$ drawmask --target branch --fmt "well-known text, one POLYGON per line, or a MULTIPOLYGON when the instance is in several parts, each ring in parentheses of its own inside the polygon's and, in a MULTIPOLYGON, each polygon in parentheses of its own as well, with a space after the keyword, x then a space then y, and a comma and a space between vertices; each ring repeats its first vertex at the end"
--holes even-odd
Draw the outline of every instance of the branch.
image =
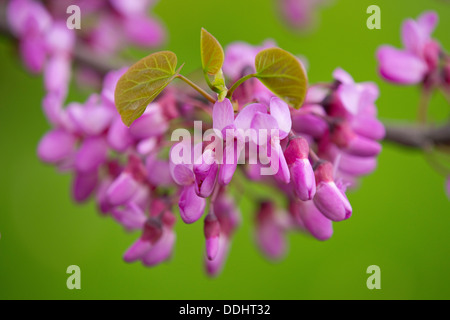
MULTIPOLYGON (((121 67, 132 64, 128 62, 117 58, 108 58, 102 57, 97 54, 85 45, 81 45, 77 43, 74 49, 73 56, 75 63, 85 66, 95 70, 103 75, 112 70, 120 69, 121 67)), ((12 33, 7 23, 6 8, 7 3, 0 2, 0 33, 6 37, 14 41, 18 41, 12 33)))
POLYGON ((386 131, 385 141, 391 142, 412 148, 426 150, 433 146, 442 145, 446 145, 450 146, 450 122, 439 126, 431 125, 403 124, 393 124, 385 123, 386 131))

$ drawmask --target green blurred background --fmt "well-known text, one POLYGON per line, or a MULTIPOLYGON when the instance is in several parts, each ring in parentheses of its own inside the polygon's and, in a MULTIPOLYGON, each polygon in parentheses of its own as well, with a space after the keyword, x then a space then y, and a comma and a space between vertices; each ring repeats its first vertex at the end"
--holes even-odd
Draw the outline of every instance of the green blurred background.
MULTIPOLYGON (((58 174, 52 167, 41 164, 36 157, 36 147, 40 138, 49 128, 41 110, 40 103, 44 93, 41 78, 28 75, 22 67, 10 42, 0 37, 0 139, 1 143, 0 228, 0 298, 9 299, 331 299, 450 299, 450 204, 444 192, 444 178, 431 169, 419 153, 385 143, 377 171, 363 180, 362 187, 349 195, 354 211, 353 218, 335 225, 335 233, 328 242, 320 242, 301 234, 289 235, 290 249, 287 258, 276 264, 264 259, 254 245, 252 236, 253 202, 244 199, 240 204, 243 215, 243 224, 236 234, 224 271, 218 278, 210 279, 204 274, 202 261, 203 247, 202 223, 185 225, 179 221, 176 227, 178 236, 173 260, 150 270, 137 263, 128 266, 120 257, 138 235, 125 233, 112 219, 101 217, 92 202, 86 205, 75 205, 70 198, 70 176, 58 174), (73 263, 81 268, 81 290, 67 290, 66 285, 66 268, 73 263), (381 290, 370 290, 366 288, 367 267, 374 264, 381 267, 381 290)), ((415 17, 428 8, 439 12, 440 20, 435 36, 446 48, 450 48, 450 4, 437 0, 417 1, 399 0, 391 1, 339 0, 319 13, 319 24, 313 33, 299 34, 288 29, 278 17, 273 1, 265 0, 191 1, 161 0, 154 10, 166 25, 170 36, 166 48, 177 53, 180 62, 186 62, 184 71, 193 71, 199 67, 199 35, 201 26, 214 34, 224 45, 237 40, 258 44, 267 38, 274 38, 283 49, 308 57, 310 82, 329 81, 333 70, 340 66, 350 72, 357 81, 371 80, 379 83, 381 94, 378 103, 380 118, 414 120, 419 94, 417 88, 392 86, 380 80, 376 72, 375 49, 385 42, 400 47, 400 25, 404 18, 415 17), (374 3, 381 7, 382 30, 366 29, 366 8, 374 3)), ((434 117, 443 119, 449 115, 449 106, 441 96, 435 96, 430 110, 434 117)), ((73 88, 70 99, 83 101, 87 95, 73 88)))

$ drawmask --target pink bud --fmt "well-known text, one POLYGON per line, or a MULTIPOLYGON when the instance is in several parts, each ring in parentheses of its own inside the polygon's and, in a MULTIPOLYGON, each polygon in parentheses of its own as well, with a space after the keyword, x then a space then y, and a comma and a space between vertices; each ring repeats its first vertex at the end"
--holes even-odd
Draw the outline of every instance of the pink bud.
POLYGON ((195 187, 193 183, 192 185, 184 187, 179 199, 179 204, 180 214, 183 221, 188 224, 193 223, 199 219, 203 214, 206 204, 206 200, 203 198, 198 196, 195 191, 195 187))
POLYGON ((262 202, 256 217, 256 240, 261 251, 271 259, 277 260, 283 257, 286 251, 286 246, 283 229, 279 223, 276 215, 274 205, 269 202, 262 202))
POLYGON ((339 147, 349 153, 356 156, 367 157, 371 157, 375 156, 379 154, 381 150, 381 145, 375 141, 356 134, 351 128, 347 122, 338 124, 334 127, 331 136, 332 141, 339 147))
POLYGON ((284 153, 285 158, 288 165, 290 165, 294 164, 297 159, 308 159, 309 153, 309 145, 307 141, 303 138, 301 137, 295 137, 289 141, 289 143, 284 153))
POLYGON ((310 162, 308 159, 297 159, 293 165, 290 168, 291 175, 295 190, 296 193, 300 200, 306 201, 308 200, 312 200, 316 191, 316 186, 314 172, 310 162))
POLYGON ((303 223, 306 229, 317 239, 323 241, 328 239, 333 235, 332 221, 324 216, 316 207, 312 201, 297 201, 296 204, 296 213, 298 217, 303 223))
POLYGON ((350 203, 345 195, 336 185, 332 178, 333 166, 328 162, 320 164, 315 170, 316 182, 316 193, 313 200, 319 211, 329 219, 335 221, 339 221, 347 219, 352 215, 352 209, 350 203))
POLYGON ((75 150, 75 144, 76 140, 73 135, 63 130, 57 129, 47 133, 41 140, 39 144, 37 152, 40 159, 45 162, 50 163, 57 163, 67 158, 73 154, 75 150))
POLYGON ((111 205, 122 205, 132 198, 138 188, 138 184, 128 172, 124 172, 118 176, 107 190, 107 198, 111 205))
POLYGON ((219 250, 220 225, 218 220, 213 213, 209 213, 206 217, 204 221, 204 234, 206 241, 206 254, 208 259, 211 260, 215 259, 219 250))

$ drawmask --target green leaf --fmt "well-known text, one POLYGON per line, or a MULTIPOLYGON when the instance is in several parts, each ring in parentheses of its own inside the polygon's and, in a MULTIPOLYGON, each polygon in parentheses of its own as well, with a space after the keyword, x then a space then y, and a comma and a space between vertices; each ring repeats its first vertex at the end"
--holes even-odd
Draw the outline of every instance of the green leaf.
POLYGON ((138 118, 142 115, 149 103, 153 101, 159 94, 179 73, 176 69, 177 63, 177 57, 173 52, 167 51, 163 51, 154 53, 142 59, 132 66, 128 70, 118 81, 115 92, 115 103, 119 113, 125 125, 129 126, 138 118))
POLYGON ((289 52, 279 48, 269 48, 259 52, 255 59, 256 77, 268 88, 287 103, 297 109, 301 106, 306 94, 307 88, 307 78, 303 67, 297 58, 289 52))
POLYGON ((218 73, 221 69, 224 61, 224 51, 222 47, 215 37, 208 32, 202 28, 201 31, 201 57, 203 70, 205 74, 214 75, 218 73))
POLYGON ((218 94, 218 97, 219 101, 223 101, 223 100, 226 96, 228 92, 228 90, 225 84, 225 79, 222 70, 219 70, 219 72, 215 74, 214 79, 211 86, 212 90, 218 94))

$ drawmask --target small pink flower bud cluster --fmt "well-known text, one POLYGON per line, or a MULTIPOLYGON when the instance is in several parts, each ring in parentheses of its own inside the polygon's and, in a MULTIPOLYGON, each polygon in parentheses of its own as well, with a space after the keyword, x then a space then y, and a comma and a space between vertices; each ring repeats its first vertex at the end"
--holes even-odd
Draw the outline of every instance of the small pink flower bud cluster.
POLYGON ((379 65, 379 71, 382 77, 388 81, 398 84, 407 85, 418 84, 422 84, 429 88, 434 87, 445 86, 449 91, 450 67, 450 58, 441 47, 437 40, 433 39, 431 35, 436 27, 438 22, 438 15, 434 12, 430 11, 422 14, 415 20, 411 19, 407 19, 402 26, 402 40, 404 48, 400 50, 388 45, 381 46, 377 52, 377 57, 379 65))
MULTIPOLYGON (((72 73, 72 61, 75 49, 80 47, 89 48, 95 53, 110 57, 119 53, 120 49, 129 45, 135 45, 147 48, 151 48, 161 45, 165 37, 165 32, 160 23, 153 18, 147 16, 148 12, 154 1, 150 0, 136 1, 114 0, 85 0, 76 2, 67 0, 54 0, 42 2, 34 0, 12 0, 8 3, 7 12, 7 19, 12 33, 18 40, 19 52, 25 67, 32 73, 44 73, 44 83, 47 94, 44 100, 44 108, 48 109, 64 103, 72 73), (80 8, 82 22, 80 30, 69 29, 66 21, 72 19, 66 9, 74 4, 80 8)), ((96 74, 94 70, 80 68, 80 77, 83 73, 96 74)))

